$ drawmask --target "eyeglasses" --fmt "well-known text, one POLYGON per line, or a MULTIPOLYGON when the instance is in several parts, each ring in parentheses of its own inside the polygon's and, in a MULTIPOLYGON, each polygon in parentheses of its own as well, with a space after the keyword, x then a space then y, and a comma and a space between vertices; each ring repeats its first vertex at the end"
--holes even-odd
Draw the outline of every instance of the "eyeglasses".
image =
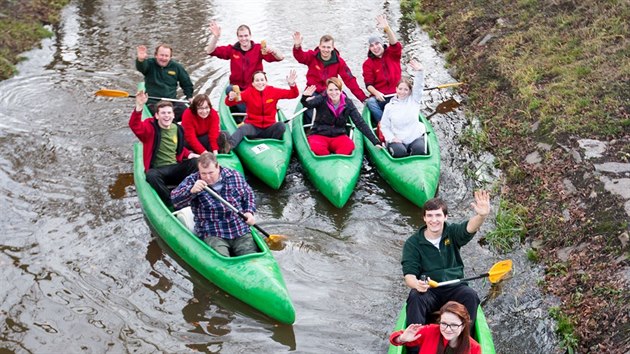
POLYGON ((455 330, 459 329, 462 325, 463 327, 463 323, 457 324, 451 324, 443 322, 440 322, 440 327, 444 329, 455 330))

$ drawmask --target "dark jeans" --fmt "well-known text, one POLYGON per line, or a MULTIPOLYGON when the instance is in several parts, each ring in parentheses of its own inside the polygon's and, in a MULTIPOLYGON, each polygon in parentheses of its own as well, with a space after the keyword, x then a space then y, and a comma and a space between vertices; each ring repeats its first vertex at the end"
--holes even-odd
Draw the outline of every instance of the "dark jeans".
MULTIPOLYGON (((184 112, 187 107, 187 105, 183 103, 179 102, 172 102, 173 106, 174 114, 174 122, 176 123, 181 122, 183 112, 184 112)), ((153 116, 155 116, 155 107, 157 103, 158 102, 151 102, 153 103, 148 103, 147 105, 153 116)))
MULTIPOLYGON (((218 153, 229 153, 230 148, 226 146, 230 135, 225 131, 220 131, 217 143, 219 148, 218 153)), ((211 152, 213 151, 210 144, 208 133, 203 135, 197 136, 199 142, 207 151, 211 152)), ((186 140, 185 145, 189 150, 193 151, 193 150, 186 140)))
POLYGON ((242 141, 243 137, 254 138, 263 138, 282 139, 284 133, 286 129, 285 123, 281 122, 277 122, 269 127, 265 129, 261 129, 249 124, 244 124, 240 125, 238 129, 231 136, 229 140, 231 147, 234 148, 242 141))
POLYGON ((149 169, 146 174, 146 180, 156 191, 158 195, 167 207, 172 206, 170 195, 169 185, 179 185, 184 178, 197 171, 197 158, 184 160, 180 163, 174 164, 149 169))
POLYGON ((388 150, 393 157, 402 157, 412 155, 424 155, 428 154, 428 149, 425 149, 425 139, 427 138, 426 134, 415 140, 410 143, 411 144, 406 145, 402 143, 391 143, 387 144, 388 150))
POLYGON ((430 288, 427 292, 421 293, 414 289, 410 291, 407 301, 407 325, 412 324, 426 324, 427 316, 433 312, 439 310, 447 301, 455 301, 460 303, 465 306, 469 313, 471 318, 471 328, 474 326, 477 310, 480 300, 476 292, 468 286, 463 284, 454 285, 434 288, 430 288))
POLYGON ((366 105, 370 111, 373 125, 377 125, 380 121, 382 117, 385 106, 391 100, 392 96, 386 97, 384 101, 379 101, 373 96, 366 101, 366 105))

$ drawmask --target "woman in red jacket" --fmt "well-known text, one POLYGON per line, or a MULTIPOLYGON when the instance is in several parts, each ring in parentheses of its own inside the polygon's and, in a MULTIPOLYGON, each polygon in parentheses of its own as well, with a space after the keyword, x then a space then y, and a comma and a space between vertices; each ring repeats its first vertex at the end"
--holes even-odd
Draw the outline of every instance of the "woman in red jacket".
POLYGON ((475 340, 470 337, 470 330, 471 328, 470 317, 464 305, 454 301, 448 301, 440 310, 440 320, 439 324, 422 325, 420 324, 411 324, 404 330, 397 331, 391 334, 390 339, 390 343, 397 346, 404 345, 408 347, 419 347, 419 354, 440 354, 445 353, 449 348, 451 353, 460 354, 481 354, 481 347, 475 340))
POLYGON ((207 151, 212 151, 215 155, 218 153, 227 153, 231 149, 227 145, 227 133, 219 131, 219 117, 216 111, 212 107, 209 96, 203 94, 197 94, 194 98, 189 108, 185 110, 182 116, 182 126, 184 130, 184 136, 187 147, 199 155, 207 151))
POLYGON ((244 137, 253 138, 266 138, 281 139, 285 131, 285 123, 277 121, 276 117, 277 111, 277 103, 279 99, 290 99, 298 97, 299 91, 295 82, 297 75, 295 70, 291 70, 286 79, 291 89, 282 89, 267 85, 267 80, 266 73, 262 71, 255 72, 252 79, 252 85, 240 93, 240 101, 237 101, 238 95, 232 90, 225 100, 226 105, 233 106, 242 102, 246 104, 246 117, 243 123, 230 138, 229 142, 232 148, 236 147, 244 137))

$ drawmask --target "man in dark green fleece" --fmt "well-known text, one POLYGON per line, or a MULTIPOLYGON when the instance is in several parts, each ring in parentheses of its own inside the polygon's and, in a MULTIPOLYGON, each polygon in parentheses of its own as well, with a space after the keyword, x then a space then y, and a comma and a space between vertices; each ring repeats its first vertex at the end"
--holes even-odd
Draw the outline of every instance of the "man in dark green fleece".
MULTIPOLYGON (((136 69, 144 75, 146 91, 149 96, 154 97, 176 99, 178 85, 181 87, 188 100, 192 100, 193 94, 193 85, 188 74, 182 65, 172 59, 172 48, 165 44, 161 44, 155 49, 155 58, 148 58, 147 48, 143 45, 137 47, 136 69)), ((173 102, 175 117, 175 122, 181 121, 182 112, 186 109, 186 104, 179 102, 173 102)), ((149 100, 148 105, 152 113, 155 114, 154 107, 159 100, 149 100)))
POLYGON ((447 206, 445 202, 437 197, 424 203, 423 214, 424 225, 405 242, 402 255, 402 266, 405 283, 411 289, 407 301, 407 324, 426 324, 426 319, 429 314, 439 309, 448 301, 456 301, 464 305, 468 310, 473 326, 475 321, 476 311, 480 301, 477 293, 466 284, 461 283, 432 288, 428 285, 428 280, 434 280, 439 282, 464 278, 463 265, 459 249, 470 241, 483 223, 490 211, 490 200, 488 191, 476 191, 474 195, 476 201, 470 205, 477 214, 465 222, 457 224, 447 223, 447 206))

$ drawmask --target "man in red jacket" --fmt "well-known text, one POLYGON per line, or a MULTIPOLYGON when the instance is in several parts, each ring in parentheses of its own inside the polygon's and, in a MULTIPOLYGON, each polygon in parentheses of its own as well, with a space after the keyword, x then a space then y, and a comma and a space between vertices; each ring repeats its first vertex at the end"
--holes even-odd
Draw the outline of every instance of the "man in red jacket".
POLYGON ((363 64, 363 77, 367 90, 373 95, 365 102, 371 113, 374 123, 380 122, 384 108, 396 92, 396 88, 401 78, 401 62, 402 46, 391 29, 384 14, 377 17, 377 27, 386 33, 389 45, 383 44, 380 36, 372 36, 368 39, 369 45, 368 57, 363 64))
POLYGON ((130 117, 129 126, 133 132, 143 144, 143 156, 147 182, 154 188, 161 199, 167 207, 172 207, 168 185, 178 185, 186 177, 197 170, 196 159, 199 155, 189 151, 184 145, 183 129, 177 124, 173 124, 174 115, 172 102, 162 101, 157 103, 155 117, 142 120, 143 109, 148 99, 148 94, 142 91, 136 94, 136 101, 135 108, 130 117))
MULTIPOLYGON (((293 35, 294 42, 293 55, 298 62, 308 66, 308 70, 306 76, 307 81, 306 86, 316 85, 316 95, 321 95, 326 89, 326 80, 332 77, 341 77, 344 83, 359 101, 364 101, 368 98, 358 84, 350 69, 340 55, 339 51, 334 48, 334 38, 329 35, 325 35, 320 38, 319 46, 313 50, 303 51, 302 46, 303 37, 300 32, 295 32, 293 35)), ((310 123, 311 117, 310 118, 311 110, 305 112, 304 117, 304 124, 310 123)))
MULTIPOLYGON (((226 93, 232 90, 232 85, 237 85, 241 91, 251 86, 252 77, 255 72, 264 70, 262 61, 275 62, 283 60, 284 56, 274 48, 267 46, 265 40, 260 45, 251 40, 251 29, 246 25, 240 25, 237 29, 237 36, 238 40, 235 44, 216 47, 221 33, 221 28, 214 20, 210 24, 211 37, 209 43, 206 48, 206 52, 211 56, 226 60, 230 60, 230 71, 229 84, 226 89, 226 93)), ((245 104, 240 104, 232 111, 245 113, 245 104)))

